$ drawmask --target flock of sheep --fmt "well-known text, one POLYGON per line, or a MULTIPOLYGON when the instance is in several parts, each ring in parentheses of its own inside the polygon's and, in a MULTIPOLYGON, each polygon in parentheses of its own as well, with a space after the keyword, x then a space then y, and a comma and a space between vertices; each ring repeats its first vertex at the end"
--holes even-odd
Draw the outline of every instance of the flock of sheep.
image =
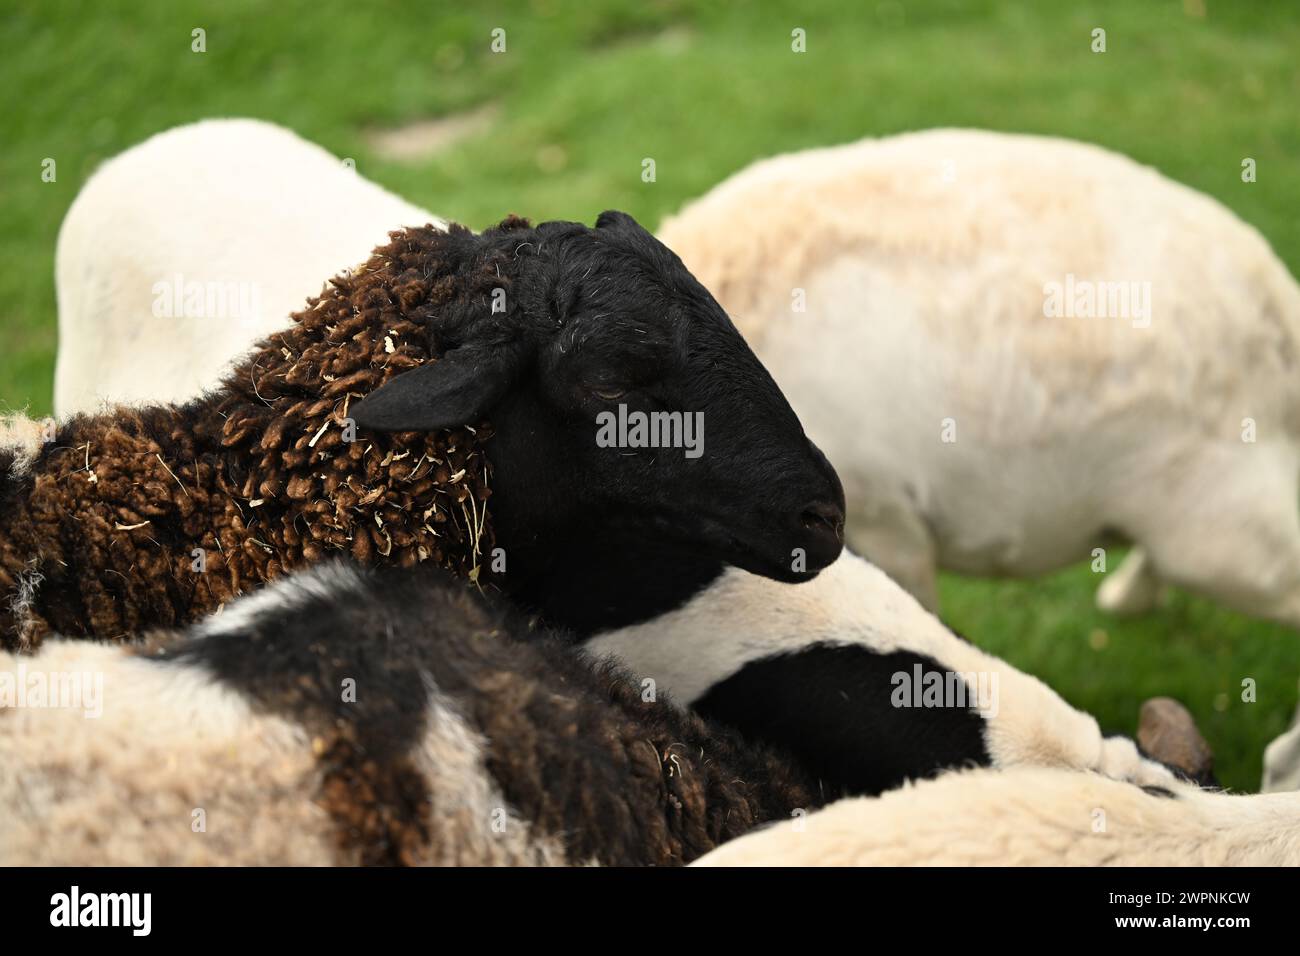
POLYGON ((81 191, 61 230, 57 258, 60 336, 53 422, 6 421, 0 442, 0 678, 46 690, 102 678, 102 714, 46 704, 0 708, 0 862, 96 864, 1046 864, 1300 863, 1300 728, 1270 747, 1264 795, 1218 793, 1210 768, 1177 750, 1107 734, 1045 685, 955 635, 936 618, 935 568, 1016 575, 1046 572, 1121 538, 1136 546, 1098 595, 1116 613, 1150 608, 1165 581, 1300 627, 1299 395, 1300 289, 1261 237, 1220 205, 1120 156, 1069 141, 965 131, 919 133, 765 160, 733 177, 650 235, 627 215, 605 212, 592 227, 511 219, 476 235, 386 193, 324 150, 260 121, 210 121, 163 133, 106 164, 81 191), (597 446, 596 414, 621 409, 703 413, 704 454, 597 446))

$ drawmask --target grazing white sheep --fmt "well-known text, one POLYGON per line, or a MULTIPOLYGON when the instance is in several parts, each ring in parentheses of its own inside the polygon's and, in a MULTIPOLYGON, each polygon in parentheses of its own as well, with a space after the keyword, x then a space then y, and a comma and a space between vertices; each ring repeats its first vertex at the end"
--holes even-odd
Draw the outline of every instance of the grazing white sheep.
POLYGON ((1021 768, 1007 771, 975 770, 948 774, 875 797, 844 800, 809 815, 744 835, 697 860, 696 866, 905 865, 966 866, 1300 866, 1300 794, 1233 796, 1182 786, 1145 789, 1094 774, 1059 769, 1021 768))
POLYGON ((1033 575, 1085 557, 1114 533, 1141 546, 1101 589, 1102 606, 1135 611, 1152 603, 1160 581, 1174 582, 1250 613, 1300 626, 1300 360, 1300 288, 1259 233, 1217 202, 1107 149, 1059 139, 963 130, 934 130, 785 155, 753 164, 666 222, 658 233, 728 310, 843 478, 849 503, 848 541, 934 608, 935 565, 976 574, 1033 575))
POLYGON ((62 224, 55 258, 60 340, 55 377, 54 409, 59 416, 99 410, 103 402, 181 402, 216 384, 229 363, 264 335, 284 327, 309 296, 319 294, 325 279, 360 263, 396 228, 447 223, 363 178, 341 160, 283 128, 253 119, 207 120, 161 133, 105 163, 83 187, 62 224))

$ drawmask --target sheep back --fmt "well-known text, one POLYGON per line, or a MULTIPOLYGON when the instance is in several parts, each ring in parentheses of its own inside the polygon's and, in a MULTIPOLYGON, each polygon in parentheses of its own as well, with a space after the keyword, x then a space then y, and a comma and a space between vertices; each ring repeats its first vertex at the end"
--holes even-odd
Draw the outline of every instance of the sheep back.
POLYGON ((0 862, 91 863, 436 864, 680 864, 759 824, 816 805, 815 791, 779 753, 750 745, 634 685, 615 666, 587 658, 558 633, 537 630, 521 615, 494 606, 461 582, 428 566, 372 572, 344 562, 328 562, 284 578, 182 632, 156 632, 133 648, 50 639, 32 658, 0 652, 0 681, 30 685, 34 675, 106 675, 91 721, 73 706, 0 707, 0 762, 11 772, 0 778, 0 862), (193 808, 205 809, 207 830, 191 831, 193 808), (21 798, 35 788, 47 796, 38 802, 21 798))
MULTIPOLYGON (((473 255, 478 238, 462 227, 402 231, 358 269, 338 277, 283 330, 263 341, 214 392, 185 405, 124 406, 67 420, 21 471, 7 476, 0 540, 0 641, 10 648, 34 648, 52 628, 67 637, 122 638, 147 628, 179 625, 212 611, 247 589, 333 553, 346 552, 358 561, 411 565, 425 560, 474 580, 494 539, 487 507, 492 470, 481 444, 492 435, 490 424, 423 433, 349 435, 348 405, 402 372, 438 358, 446 341, 484 312, 492 288, 510 288, 511 263, 504 251, 473 255)), ((527 228, 524 220, 510 219, 499 230, 527 228)))

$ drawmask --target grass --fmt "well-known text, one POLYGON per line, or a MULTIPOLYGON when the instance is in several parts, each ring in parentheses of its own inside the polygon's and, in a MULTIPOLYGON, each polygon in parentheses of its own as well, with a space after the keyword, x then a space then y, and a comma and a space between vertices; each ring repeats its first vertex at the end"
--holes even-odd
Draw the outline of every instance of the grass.
MULTIPOLYGON (((514 210, 536 218, 590 219, 603 208, 622 207, 650 224, 758 156, 914 128, 960 125, 1067 135, 1118 149, 1220 199, 1262 230, 1294 272, 1300 272, 1300 67, 1300 13, 1286 3, 1204 0, 1062 4, 997 2, 732 2, 696 0, 440 4, 423 0, 353 3, 244 0, 188 4, 151 0, 26 4, 0 0, 0 82, 6 119, 0 173, 0 405, 49 412, 55 335, 52 265, 57 226, 80 186, 99 162, 160 129, 212 115, 247 115, 278 121, 356 161, 360 172, 422 205, 480 228, 514 210), (362 130, 461 111, 488 103, 500 106, 492 128, 420 164, 385 163, 369 151, 362 130), (1258 183, 1240 181, 1244 157, 1258 161, 1258 183), (1089 51, 1094 27, 1107 30, 1107 53, 1089 51), (506 53, 490 52, 490 30, 506 29, 506 53), (790 32, 807 30, 807 53, 791 53, 790 32), (191 30, 206 29, 207 52, 191 53, 191 30), (641 182, 641 161, 656 159, 656 182, 641 182), (40 178, 46 157, 57 161, 57 181, 40 178)), ((1224 782, 1245 790, 1257 786, 1263 744, 1283 728, 1296 701, 1300 648, 1296 635, 1180 594, 1160 612, 1122 623, 1099 615, 1090 602, 1098 577, 1082 566, 1035 582, 991 582, 944 577, 945 614, 958 629, 1047 681, 1114 730, 1132 732, 1140 699, 1163 692, 1188 702, 1214 746, 1224 782), (1257 703, 1241 702, 1241 680, 1257 681, 1257 703)))

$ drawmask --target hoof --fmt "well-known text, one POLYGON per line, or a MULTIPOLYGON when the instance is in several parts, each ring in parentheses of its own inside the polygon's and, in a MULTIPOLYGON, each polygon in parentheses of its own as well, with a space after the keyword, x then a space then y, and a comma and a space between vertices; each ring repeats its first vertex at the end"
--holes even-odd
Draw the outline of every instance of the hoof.
POLYGON ((1213 756, 1208 744, 1198 730, 1191 714, 1181 703, 1169 697, 1157 697, 1146 700, 1141 707, 1137 740, 1143 751, 1155 759, 1186 774, 1190 779, 1204 786, 1214 786, 1213 756))

